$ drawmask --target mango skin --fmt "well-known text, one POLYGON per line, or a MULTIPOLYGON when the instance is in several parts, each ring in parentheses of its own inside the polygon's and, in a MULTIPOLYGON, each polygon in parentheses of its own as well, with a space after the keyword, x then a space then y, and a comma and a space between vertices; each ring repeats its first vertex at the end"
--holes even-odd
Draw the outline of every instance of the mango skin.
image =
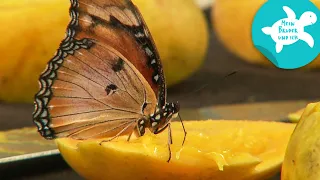
POLYGON ((200 68, 206 56, 209 41, 208 26, 203 12, 202 11, 193 0, 132 0, 139 8, 154 39, 161 58, 166 79, 167 86, 170 86, 178 83, 189 77, 200 68))
MULTIPOLYGON (((240 1, 224 0, 215 0, 213 5, 213 9, 211 13, 212 20, 211 22, 214 28, 214 32, 219 40, 228 51, 237 56, 242 60, 249 63, 265 67, 276 68, 259 50, 255 48, 252 41, 251 34, 251 30, 252 22, 256 13, 259 9, 267 0, 244 0, 240 1)), ((309 70, 317 68, 320 68, 320 54, 318 57, 309 64, 298 69, 302 70, 309 70)), ((310 0, 319 8, 320 8, 320 0, 310 0)))
POLYGON ((289 141, 284 160, 282 168, 281 180, 320 180, 320 148, 319 150, 320 142, 320 102, 308 104, 303 113, 289 141))
POLYGON ((2 0, 0 4, 0 17, 2 26, 0 26, 0 32, 1 36, 0 47, 1 58, 0 63, 0 100, 8 102, 24 102, 28 103, 33 102, 33 97, 38 89, 38 78, 40 74, 45 68, 47 61, 52 58, 61 41, 64 37, 69 20, 68 10, 71 3, 67 0, 48 0, 44 1, 40 0, 2 0))
MULTIPOLYGON (((0 4, 0 15, 1 23, 6 25, 0 27, 0 32, 1 36, 0 47, 1 58, 0 63, 0 101, 22 103, 32 103, 34 95, 38 90, 38 80, 40 73, 44 70, 47 63, 53 56, 65 34, 67 26, 70 20, 68 11, 70 6, 70 0, 2 0, 0 4)), ((160 52, 162 58, 166 79, 169 86, 177 83, 185 79, 198 69, 202 63, 206 53, 208 42, 208 37, 207 24, 200 8, 197 7, 192 0, 181 0, 177 1, 165 0, 151 0, 149 1, 139 0, 134 1, 142 13, 151 31, 160 52)))

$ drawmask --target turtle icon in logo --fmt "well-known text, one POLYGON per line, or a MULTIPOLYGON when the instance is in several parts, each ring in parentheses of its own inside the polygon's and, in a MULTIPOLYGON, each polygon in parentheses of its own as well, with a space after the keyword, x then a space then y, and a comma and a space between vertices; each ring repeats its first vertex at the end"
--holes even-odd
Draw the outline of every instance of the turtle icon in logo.
POLYGON ((299 19, 296 18, 296 14, 295 13, 292 9, 287 6, 282 6, 283 9, 287 15, 287 18, 284 18, 279 20, 272 25, 272 27, 264 27, 261 29, 264 34, 269 35, 270 35, 273 40, 276 44, 275 48, 277 53, 280 53, 282 50, 284 45, 289 45, 293 44, 299 40, 306 42, 312 49, 314 45, 314 40, 312 36, 308 33, 304 31, 304 27, 312 25, 316 23, 317 19, 317 18, 316 14, 310 11, 305 12, 301 15, 299 19))

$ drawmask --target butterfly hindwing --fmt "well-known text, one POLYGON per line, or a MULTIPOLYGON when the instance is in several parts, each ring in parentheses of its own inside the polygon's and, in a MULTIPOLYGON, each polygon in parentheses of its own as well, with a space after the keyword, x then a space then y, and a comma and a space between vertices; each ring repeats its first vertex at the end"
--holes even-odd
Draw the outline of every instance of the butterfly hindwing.
POLYGON ((34 121, 42 135, 48 139, 67 136, 79 139, 84 139, 100 137, 110 137, 123 132, 131 131, 136 126, 135 122, 145 114, 152 114, 157 103, 165 103, 165 84, 159 56, 149 32, 142 19, 140 14, 131 1, 125 0, 71 0, 71 6, 70 10, 71 20, 67 30, 67 36, 62 42, 55 56, 49 62, 46 69, 42 74, 39 81, 41 87, 35 98, 34 121))

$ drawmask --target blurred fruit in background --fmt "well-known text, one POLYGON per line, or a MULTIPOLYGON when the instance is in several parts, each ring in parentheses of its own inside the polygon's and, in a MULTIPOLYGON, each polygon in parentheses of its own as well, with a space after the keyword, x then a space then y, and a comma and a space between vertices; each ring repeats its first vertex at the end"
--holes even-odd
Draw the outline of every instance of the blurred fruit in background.
POLYGON ((45 68, 46 63, 53 55, 58 47, 59 43, 63 39, 67 25, 69 21, 68 8, 69 10, 69 1, 63 0, 2 0, 0 6, 0 23, 1 21, 0 32, 1 36, 0 47, 1 58, 0 63, 0 100, 4 100, 10 102, 33 102, 33 97, 38 88, 38 84, 37 80, 40 74, 45 68))
MULTIPOLYGON (((218 38, 222 43, 228 50, 241 58, 241 59, 250 63, 262 65, 264 66, 275 67, 272 63, 261 54, 254 46, 251 37, 251 27, 253 19, 256 13, 259 9, 267 0, 257 0, 253 1, 249 0, 236 1, 228 0, 215 0, 212 10, 212 23, 215 31, 218 38)), ((301 69, 320 68, 320 55, 314 61, 301 69)), ((320 6, 320 0, 311 0, 319 9, 320 6)))
MULTIPOLYGON (((40 74, 45 68, 47 62, 54 54, 64 36, 69 19, 69 15, 68 10, 70 6, 69 0, 2 0, 0 7, 0 14, 1 24, 5 25, 0 27, 0 33, 2 38, 0 42, 0 52, 2 56, 0 64, 0 100, 7 102, 23 102, 32 103, 34 94, 38 91, 38 78, 40 74)), ((167 83, 169 85, 175 84, 188 77, 199 68, 205 57, 208 44, 208 33, 206 21, 201 9, 197 6, 193 0, 151 0, 147 1, 143 0, 134 0, 141 11, 152 34, 162 59, 167 83)))
POLYGON ((162 60, 166 81, 168 86, 175 84, 188 77, 200 67, 206 55, 209 38, 208 35, 207 23, 204 15, 202 11, 193 0, 132 0, 139 8, 149 28, 154 39, 162 60))

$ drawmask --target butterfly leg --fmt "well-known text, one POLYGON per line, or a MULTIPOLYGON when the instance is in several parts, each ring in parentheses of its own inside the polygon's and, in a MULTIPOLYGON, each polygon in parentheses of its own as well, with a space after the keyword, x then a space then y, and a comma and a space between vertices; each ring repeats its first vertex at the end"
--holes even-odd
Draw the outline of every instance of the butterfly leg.
POLYGON ((169 159, 166 161, 169 162, 171 158, 171 153, 172 155, 171 150, 171 144, 173 144, 172 139, 171 125, 169 122, 168 127, 168 145, 169 155, 169 159))
POLYGON ((147 122, 145 118, 142 118, 138 120, 137 123, 137 124, 134 129, 130 134, 128 137, 127 141, 129 141, 131 138, 132 134, 135 134, 136 137, 140 137, 144 135, 145 133, 146 124, 147 122))
POLYGON ((184 124, 180 115, 179 113, 178 115, 184 132, 184 138, 182 143, 182 147, 183 146, 186 139, 187 133, 186 129, 185 128, 184 124))
POLYGON ((167 161, 168 163, 171 159, 171 144, 173 144, 172 138, 171 125, 169 122, 168 124, 167 124, 162 128, 160 130, 156 130, 154 133, 154 134, 158 134, 162 132, 167 128, 168 128, 168 145, 169 157, 167 161))
POLYGON ((127 142, 129 142, 133 133, 134 133, 134 129, 129 135, 127 139, 127 142))
POLYGON ((100 145, 105 142, 109 142, 120 136, 122 134, 131 126, 132 126, 133 122, 134 123, 136 122, 134 121, 130 123, 118 133, 116 135, 109 139, 105 140, 104 140, 99 143, 100 145))

